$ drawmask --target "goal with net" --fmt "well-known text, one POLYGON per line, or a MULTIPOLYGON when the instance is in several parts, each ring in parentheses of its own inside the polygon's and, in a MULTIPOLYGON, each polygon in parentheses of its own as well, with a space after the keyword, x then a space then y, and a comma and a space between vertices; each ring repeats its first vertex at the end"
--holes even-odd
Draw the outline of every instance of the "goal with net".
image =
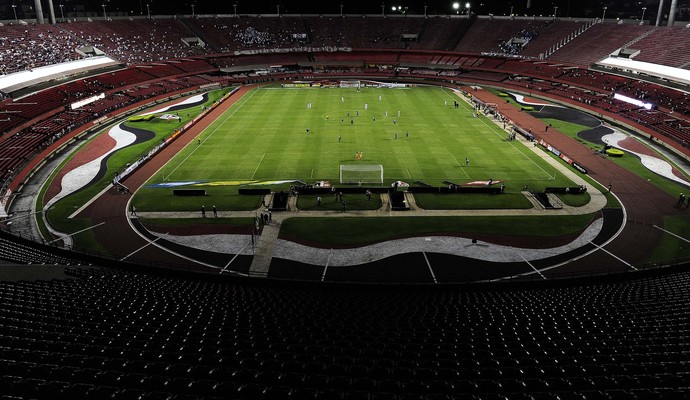
POLYGON ((382 165, 362 164, 344 164, 340 166, 340 183, 355 183, 359 184, 364 183, 375 183, 382 184, 384 178, 383 167, 382 165))
POLYGON ((361 86, 361 82, 358 80, 343 80, 341 81, 340 82, 340 87, 343 88, 355 88, 359 89, 361 86))

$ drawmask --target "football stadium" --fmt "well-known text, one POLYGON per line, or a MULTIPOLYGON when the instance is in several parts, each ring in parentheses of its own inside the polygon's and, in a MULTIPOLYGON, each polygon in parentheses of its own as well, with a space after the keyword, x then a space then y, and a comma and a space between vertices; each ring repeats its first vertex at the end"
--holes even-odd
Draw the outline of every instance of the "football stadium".
POLYGON ((690 324, 690 3, 678 0, 655 2, 468 2, 303 4, 289 1, 271 4, 18 0, 0 4, 0 299, 0 396, 9 399, 69 398, 74 399, 571 399, 688 398, 690 324))

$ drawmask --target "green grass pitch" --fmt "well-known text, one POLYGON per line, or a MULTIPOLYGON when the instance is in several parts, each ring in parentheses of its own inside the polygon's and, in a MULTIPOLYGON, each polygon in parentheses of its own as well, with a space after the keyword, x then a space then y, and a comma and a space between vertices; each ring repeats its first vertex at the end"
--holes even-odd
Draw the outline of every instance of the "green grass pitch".
POLYGON ((506 141, 506 134, 489 120, 474 117, 470 106, 462 100, 459 109, 453 108, 453 100, 461 99, 449 90, 432 87, 406 89, 374 88, 351 89, 305 88, 298 89, 260 88, 250 92, 200 135, 201 145, 196 140, 166 165, 157 178, 164 177, 167 181, 210 180, 214 181, 299 179, 304 181, 327 180, 338 183, 340 164, 383 164, 385 181, 424 181, 433 184, 442 184, 443 179, 460 183, 491 178, 506 181, 548 181, 553 179, 554 171, 521 143, 506 141), (364 160, 355 161, 355 153, 363 150, 364 160), (465 158, 469 158, 469 165, 465 166, 465 158))

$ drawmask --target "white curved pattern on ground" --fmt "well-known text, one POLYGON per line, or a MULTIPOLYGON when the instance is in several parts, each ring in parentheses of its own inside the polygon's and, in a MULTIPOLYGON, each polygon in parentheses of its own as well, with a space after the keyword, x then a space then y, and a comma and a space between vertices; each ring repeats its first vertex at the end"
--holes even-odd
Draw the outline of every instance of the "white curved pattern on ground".
POLYGON ((659 175, 687 186, 688 182, 674 175, 672 170, 673 168, 671 164, 660 158, 639 153, 629 150, 619 143, 630 137, 612 127, 608 127, 614 130, 614 133, 603 136, 602 139, 605 143, 635 155, 640 158, 641 164, 651 171, 659 175))
POLYGON ((509 92, 510 95, 515 97, 515 99, 518 103, 527 105, 544 106, 558 107, 563 108, 562 106, 554 104, 546 103, 540 103, 528 101, 525 100, 525 96, 524 96, 520 94, 509 92))
POLYGON ((206 251, 228 254, 232 254, 253 255, 253 250, 251 243, 251 235, 235 234, 192 235, 184 236, 154 233, 161 238, 180 245, 206 251))
POLYGON ((142 114, 140 115, 147 115, 164 112, 169 110, 170 108, 181 105, 197 103, 203 101, 204 98, 203 95, 195 95, 180 102, 152 111, 142 114))
POLYGON ((63 177, 61 183, 61 190, 58 194, 48 201, 46 208, 48 208, 57 201, 71 194, 80 189, 85 185, 92 181, 99 171, 101 167, 101 161, 110 154, 132 143, 136 140, 136 136, 132 133, 124 130, 118 125, 113 127, 108 131, 108 135, 116 141, 116 145, 105 154, 68 172, 63 177))
MULTIPOLYGON (((472 243, 472 239, 444 236, 417 237, 388 241, 358 248, 346 249, 328 249, 312 247, 285 240, 278 240, 275 247, 273 257, 287 259, 307 264, 333 267, 357 265, 376 261, 395 255, 416 252, 428 252, 449 254, 498 263, 531 261, 558 255, 585 245, 599 234, 603 225, 603 219, 596 220, 575 240, 563 246, 541 249, 519 248, 482 242, 472 243)), ((162 238, 181 245, 209 251, 231 254, 252 254, 251 239, 250 235, 233 235, 225 234, 213 235, 179 236, 164 234, 157 234, 162 238)))

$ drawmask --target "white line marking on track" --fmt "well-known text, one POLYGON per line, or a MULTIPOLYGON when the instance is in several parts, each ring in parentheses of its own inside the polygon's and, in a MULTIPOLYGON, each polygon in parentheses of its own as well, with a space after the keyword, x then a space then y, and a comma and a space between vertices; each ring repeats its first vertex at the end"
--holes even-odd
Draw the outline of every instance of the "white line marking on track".
POLYGON ((332 254, 332 249, 330 249, 326 263, 326 264, 324 267, 323 273, 322 276, 321 281, 324 281, 327 271, 330 261, 332 254))
POLYGON ((513 248, 515 251, 523 260, 525 262, 537 273, 545 280, 548 279, 536 268, 525 258, 523 256, 520 252, 513 248))
POLYGON ((613 257, 621 262, 627 266, 635 270, 639 270, 638 269, 629 263, 614 254, 600 246, 590 241, 589 243, 613 257))
POLYGON ((137 253, 155 242, 160 239, 162 238, 160 237, 156 237, 154 240, 150 241, 144 245, 133 251, 127 255, 121 258, 120 261, 123 261, 137 253))
POLYGON ((422 252, 423 255, 427 264, 429 270, 434 283, 438 283, 432 268, 425 252, 422 252))

